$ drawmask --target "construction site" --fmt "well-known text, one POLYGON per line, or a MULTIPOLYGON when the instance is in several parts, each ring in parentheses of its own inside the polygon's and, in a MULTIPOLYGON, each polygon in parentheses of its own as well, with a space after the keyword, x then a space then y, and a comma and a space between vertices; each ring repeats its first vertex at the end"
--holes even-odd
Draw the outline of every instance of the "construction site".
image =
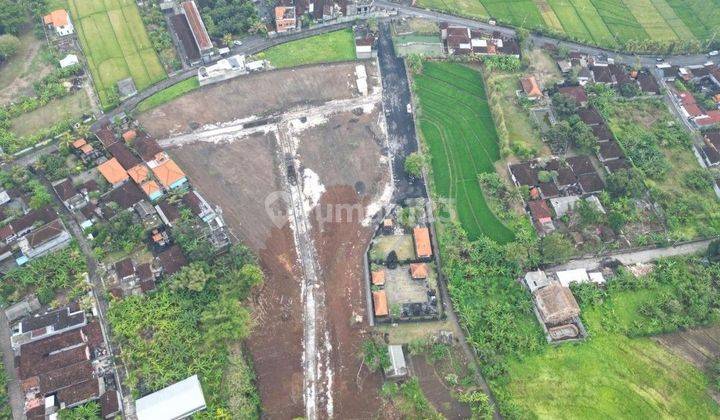
POLYGON ((259 73, 209 86, 161 106, 139 117, 140 124, 153 135, 212 201, 218 204, 232 233, 258 255, 267 280, 255 299, 253 313, 257 323, 247 344, 252 355, 265 414, 273 418, 373 417, 380 406, 378 392, 383 376, 368 369, 358 356, 363 341, 369 331, 363 287, 363 254, 376 228, 375 218, 390 201, 394 191, 381 84, 376 60, 333 64, 259 73))

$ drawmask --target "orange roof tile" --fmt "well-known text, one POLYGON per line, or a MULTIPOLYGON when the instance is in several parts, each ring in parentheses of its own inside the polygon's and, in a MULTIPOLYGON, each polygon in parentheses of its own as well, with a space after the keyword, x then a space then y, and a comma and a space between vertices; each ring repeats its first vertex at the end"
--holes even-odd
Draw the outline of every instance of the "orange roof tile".
POLYGON ((44 23, 47 25, 52 25, 56 27, 66 26, 69 21, 69 17, 67 11, 61 9, 52 11, 50 14, 43 16, 44 23))
POLYGON ((376 316, 386 316, 389 314, 388 309, 387 298, 386 294, 384 290, 372 292, 373 296, 374 312, 376 316))
POLYGON ((415 227, 413 230, 413 234, 415 245, 416 254, 418 258, 427 258, 432 256, 432 250, 430 241, 429 232, 428 228, 424 227, 415 227))
POLYGON ((521 84, 526 95, 530 97, 538 97, 542 96, 542 92, 540 89, 534 76, 529 76, 521 79, 521 84))
POLYGON ((155 176, 161 184, 165 187, 170 187, 174 183, 180 180, 186 176, 182 170, 179 167, 171 158, 167 160, 158 166, 152 169, 155 176))
POLYGON ((78 149, 87 144, 87 141, 83 138, 73 141, 72 145, 73 147, 78 149))
POLYGON ((145 192, 148 197, 150 197, 155 193, 161 190, 160 186, 154 181, 151 180, 146 182, 141 185, 141 189, 145 192))
POLYGON ((140 184, 147 180, 149 175, 149 170, 145 164, 139 164, 127 170, 128 175, 138 184, 140 184))
POLYGON ((99 165, 98 169, 100 172, 110 184, 115 184, 123 181, 128 179, 128 174, 119 163, 116 158, 113 158, 99 165))
POLYGON ((375 285, 380 286, 385 284, 385 269, 381 269, 377 271, 373 271, 371 276, 372 278, 372 284, 375 285))
POLYGON ((84 154, 88 154, 92 152, 94 149, 92 145, 90 144, 86 144, 79 148, 84 154))
POLYGON ((410 266, 410 272, 413 279, 426 279, 428 276, 428 269, 427 264, 423 263, 411 263, 410 266))
POLYGON ((123 138, 125 142, 130 142, 136 138, 137 136, 137 134, 135 130, 128 130, 122 134, 122 138, 123 138))

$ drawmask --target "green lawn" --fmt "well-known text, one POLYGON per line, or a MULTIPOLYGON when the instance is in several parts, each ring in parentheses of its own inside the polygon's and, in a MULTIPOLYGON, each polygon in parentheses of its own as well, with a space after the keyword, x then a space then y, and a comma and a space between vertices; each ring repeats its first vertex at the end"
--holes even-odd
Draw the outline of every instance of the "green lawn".
POLYGON ((11 120, 11 131, 19 137, 28 136, 42 129, 47 128, 63 120, 77 118, 87 113, 91 113, 91 105, 85 90, 80 90, 65 97, 51 101, 46 105, 35 110, 21 115, 11 120))
POLYGON ((720 0, 536 0, 418 0, 418 6, 444 11, 452 14, 485 19, 492 17, 503 23, 526 28, 548 28, 562 32, 577 40, 608 47, 615 47, 631 40, 682 41, 696 39, 702 40, 712 38, 713 34, 720 26, 720 0))
POLYGON ((168 102, 200 87, 197 77, 192 77, 169 87, 161 91, 156 93, 139 103, 136 109, 137 113, 141 113, 168 102))
POLYGON ((587 419, 592 418, 673 418, 684 419, 717 418, 720 414, 717 404, 708 395, 708 380, 700 371, 648 338, 630 338, 617 331, 630 324, 640 302, 649 298, 645 291, 619 292, 603 305, 584 309, 583 318, 591 336, 586 342, 549 347, 544 351, 509 363, 507 384, 496 384, 503 395, 521 410, 539 418, 587 419))
POLYGON ((351 60, 356 59, 353 33, 351 29, 346 29, 285 43, 268 49, 259 55, 269 60, 272 65, 277 68, 284 68, 310 64, 333 62, 351 60))
POLYGON ((459 64, 434 62, 425 62, 422 75, 415 77, 414 84, 420 107, 419 125, 426 150, 430 155, 434 191, 440 196, 453 200, 457 217, 470 238, 474 239, 484 234, 501 243, 513 240, 513 232, 501 223, 489 208, 479 184, 477 177, 481 172, 494 172, 494 162, 500 158, 497 134, 487 101, 482 76, 476 71, 459 64))
POLYGON ((112 105, 111 96, 117 82, 131 76, 138 90, 142 90, 166 77, 163 67, 153 49, 135 3, 131 0, 68 0, 69 7, 79 40, 87 59, 99 97, 104 107, 112 105))

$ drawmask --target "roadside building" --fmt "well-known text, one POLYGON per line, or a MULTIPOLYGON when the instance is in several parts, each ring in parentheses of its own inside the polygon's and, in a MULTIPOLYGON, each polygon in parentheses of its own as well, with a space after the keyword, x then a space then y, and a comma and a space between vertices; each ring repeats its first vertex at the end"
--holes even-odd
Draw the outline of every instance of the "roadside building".
POLYGON ((535 290, 534 295, 537 309, 544 323, 549 326, 555 326, 572 322, 574 318, 578 317, 580 313, 580 309, 572 293, 569 288, 563 286, 558 282, 551 282, 548 286, 535 290))
POLYGON ((72 211, 85 205, 86 203, 85 197, 77 189, 69 178, 62 179, 64 180, 57 181, 52 184, 55 193, 67 209, 72 211))
POLYGON ((194 41, 202 58, 208 57, 212 54, 213 45, 205 26, 196 4, 194 0, 189 0, 181 3, 182 12, 185 16, 189 25, 194 41))
POLYGON ((159 264, 162 269, 163 275, 170 276, 181 270, 180 269, 187 264, 187 260, 178 245, 174 245, 159 254, 158 255, 159 264))
POLYGON ((552 220, 552 213, 545 200, 533 200, 528 202, 528 204, 533 222, 540 233, 546 234, 556 230, 552 220))
POLYGON ((119 97, 121 101, 131 97, 137 94, 137 89, 134 81, 131 77, 117 81, 117 85, 119 97))
POLYGON ((55 220, 43 226, 32 231, 32 232, 18 240, 18 246, 23 254, 15 260, 19 266, 29 261, 60 249, 68 245, 71 241, 72 237, 60 219, 55 220))
POLYGON ((275 17, 276 33, 283 33, 287 31, 295 29, 297 24, 296 17, 296 11, 294 6, 276 6, 275 9, 275 17))
POLYGON ((43 17, 43 22, 48 28, 53 29, 58 36, 63 36, 70 35, 74 33, 74 27, 67 11, 62 9, 57 9, 48 14, 43 17))

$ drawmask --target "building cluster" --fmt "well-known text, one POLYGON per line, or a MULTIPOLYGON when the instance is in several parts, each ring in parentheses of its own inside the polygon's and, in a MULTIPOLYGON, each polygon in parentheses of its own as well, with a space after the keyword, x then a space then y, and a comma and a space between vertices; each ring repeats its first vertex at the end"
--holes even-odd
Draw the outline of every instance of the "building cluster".
POLYGON ((132 222, 138 224, 147 234, 147 241, 154 255, 153 261, 135 261, 129 258, 123 259, 110 266, 107 281, 111 294, 119 298, 133 294, 144 293, 154 289, 156 281, 163 276, 169 276, 180 270, 187 262, 178 245, 174 243, 170 230, 181 217, 184 208, 194 217, 199 229, 216 249, 223 249, 230 244, 230 237, 219 209, 212 207, 199 192, 192 188, 186 175, 173 159, 162 149, 155 139, 142 130, 131 127, 118 131, 112 126, 105 126, 96 131, 93 139, 79 139, 72 143, 73 153, 91 169, 75 177, 54 182, 53 187, 56 194, 82 227, 92 235, 93 226, 111 223, 121 215, 130 213, 132 222))
POLYGON ((0 271, 5 272, 16 266, 25 264, 34 259, 60 249, 68 245, 72 238, 58 214, 50 205, 36 210, 29 208, 30 197, 17 189, 0 190, 0 218, 4 224, 0 229, 0 271))
POLYGON ((59 410, 73 407, 92 401, 97 401, 101 409, 101 418, 111 418, 120 412, 117 383, 108 346, 105 340, 99 320, 84 310, 76 303, 49 311, 31 314, 39 309, 39 303, 23 301, 6 309, 12 331, 11 343, 15 356, 15 367, 24 399, 24 414, 30 420, 57 419, 59 410))
POLYGON ((438 303, 437 270, 433 261, 434 252, 428 225, 420 221, 410 229, 398 225, 396 209, 385 218, 377 232, 369 251, 369 279, 373 303, 374 315, 376 322, 393 322, 399 320, 413 320, 436 319, 439 314, 438 303))
POLYGON ((684 67, 666 64, 658 65, 658 69, 666 82, 678 82, 690 89, 677 89, 674 84, 669 86, 674 98, 685 118, 699 128, 704 128, 720 123, 720 67, 710 62, 703 65, 699 65, 684 67))
POLYGON ((74 33, 74 27, 68 12, 63 9, 57 9, 44 16, 43 17, 43 23, 48 29, 52 31, 58 36, 66 36, 74 33))
POLYGON ((660 88, 658 82, 648 69, 636 69, 620 64, 616 64, 612 59, 590 56, 575 51, 569 53, 568 58, 557 60, 557 64, 562 73, 566 75, 574 74, 577 81, 581 86, 591 83, 603 84, 621 89, 622 87, 627 85, 636 86, 643 93, 649 95, 655 95, 660 94, 660 88))
POLYGON ((574 156, 563 159, 555 157, 548 159, 538 159, 509 165, 508 168, 514 184, 529 191, 528 209, 536 229, 542 234, 550 233, 556 229, 554 221, 558 220, 571 211, 580 200, 587 200, 601 212, 605 212, 596 195, 605 188, 604 182, 593 165, 589 156, 574 156))
POLYGON ((198 82, 202 86, 227 80, 235 77, 253 72, 260 71, 269 67, 269 63, 265 60, 258 60, 247 62, 244 55, 235 55, 219 60, 211 65, 198 68, 198 82))
POLYGON ((441 36, 447 55, 506 55, 520 57, 520 46, 516 38, 504 36, 498 32, 488 33, 479 29, 472 29, 465 26, 453 25, 444 22, 440 24, 441 36))
POLYGON ((374 4, 373 0, 281 0, 274 9, 275 33, 282 33, 300 28, 302 24, 301 16, 306 16, 313 21, 324 23, 336 21, 345 18, 352 19, 353 17, 365 15, 374 12, 374 4))

